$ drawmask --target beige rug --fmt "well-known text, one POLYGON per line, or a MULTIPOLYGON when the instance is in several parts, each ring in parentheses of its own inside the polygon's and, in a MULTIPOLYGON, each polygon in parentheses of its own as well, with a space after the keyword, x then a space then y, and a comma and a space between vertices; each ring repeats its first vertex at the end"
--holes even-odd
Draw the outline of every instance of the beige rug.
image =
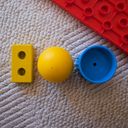
POLYGON ((128 128, 128 58, 117 48, 102 38, 57 6, 50 0, 0 0, 0 128, 128 128), (100 44, 105 45, 114 51, 117 57, 118 63, 118 68, 115 76, 112 80, 105 84, 97 86, 92 85, 85 81, 79 74, 75 69, 70 79, 59 85, 51 84, 42 79, 38 73, 36 68, 37 60, 38 56, 43 50, 49 46, 57 45, 65 48, 70 51, 72 55, 74 60, 85 48, 94 44, 100 44), (35 62, 34 71, 35 78, 34 83, 30 84, 19 84, 11 83, 11 49, 11 45, 14 43, 22 44, 27 43, 33 44, 35 52, 35 62))

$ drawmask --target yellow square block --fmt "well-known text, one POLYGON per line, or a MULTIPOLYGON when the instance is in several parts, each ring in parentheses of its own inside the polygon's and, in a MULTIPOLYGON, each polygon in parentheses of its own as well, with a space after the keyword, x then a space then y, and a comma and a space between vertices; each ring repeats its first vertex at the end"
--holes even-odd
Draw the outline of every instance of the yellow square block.
POLYGON ((33 78, 33 48, 31 44, 26 44, 22 45, 14 44, 12 47, 12 82, 24 83, 28 83, 32 82, 33 78))

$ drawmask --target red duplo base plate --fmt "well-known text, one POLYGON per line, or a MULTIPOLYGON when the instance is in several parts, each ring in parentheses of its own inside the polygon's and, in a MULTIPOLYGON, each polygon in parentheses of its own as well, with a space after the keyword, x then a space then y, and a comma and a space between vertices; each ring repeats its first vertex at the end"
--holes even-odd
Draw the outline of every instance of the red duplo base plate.
POLYGON ((83 23, 110 41, 121 49, 128 54, 128 0, 53 0, 54 2, 67 11, 77 18, 83 23))

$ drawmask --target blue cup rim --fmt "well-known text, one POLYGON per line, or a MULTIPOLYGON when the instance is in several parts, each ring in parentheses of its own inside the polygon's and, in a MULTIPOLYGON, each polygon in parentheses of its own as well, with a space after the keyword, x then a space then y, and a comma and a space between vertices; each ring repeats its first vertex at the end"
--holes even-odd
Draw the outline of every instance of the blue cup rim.
POLYGON ((80 61, 77 63, 76 61, 77 65, 77 66, 81 74, 84 78, 85 79, 90 82, 96 84, 100 84, 105 83, 111 79, 114 75, 116 71, 117 67, 117 62, 116 58, 114 54, 110 49, 105 46, 97 45, 92 45, 94 46, 90 46, 83 51, 78 58, 77 61, 80 61), (97 80, 95 81, 91 79, 86 75, 85 74, 83 70, 82 69, 82 61, 84 58, 84 57, 89 50, 94 49, 98 49, 96 48, 103 50, 104 50, 108 53, 110 54, 107 54, 111 57, 112 63, 112 67, 110 71, 108 76, 107 76, 103 79, 97 80))

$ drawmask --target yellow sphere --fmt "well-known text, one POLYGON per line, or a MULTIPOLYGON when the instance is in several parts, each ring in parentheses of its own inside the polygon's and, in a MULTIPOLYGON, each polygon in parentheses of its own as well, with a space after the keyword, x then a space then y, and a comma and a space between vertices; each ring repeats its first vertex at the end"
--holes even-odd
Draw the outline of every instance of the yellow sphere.
POLYGON ((41 53, 38 59, 38 70, 42 77, 47 80, 51 82, 62 82, 66 80, 70 75, 73 69, 73 61, 71 55, 70 56, 69 52, 62 48, 58 47, 52 47, 48 48, 41 53))

